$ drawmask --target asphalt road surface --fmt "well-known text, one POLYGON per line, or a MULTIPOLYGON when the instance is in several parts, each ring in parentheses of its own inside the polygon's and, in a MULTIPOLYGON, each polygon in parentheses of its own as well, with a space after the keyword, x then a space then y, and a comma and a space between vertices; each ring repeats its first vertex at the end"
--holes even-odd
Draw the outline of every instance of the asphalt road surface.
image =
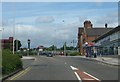
MULTIPOLYGON (((83 80, 93 80, 93 79, 97 81, 91 81, 94 82, 99 82, 99 80, 118 80, 118 68, 117 66, 113 66, 101 63, 94 60, 90 60, 78 57, 51 57, 41 56, 37 56, 36 59, 28 68, 17 75, 13 76, 11 80, 81 80, 79 81, 83 80)), ((85 82, 87 81, 83 81, 85 82)))

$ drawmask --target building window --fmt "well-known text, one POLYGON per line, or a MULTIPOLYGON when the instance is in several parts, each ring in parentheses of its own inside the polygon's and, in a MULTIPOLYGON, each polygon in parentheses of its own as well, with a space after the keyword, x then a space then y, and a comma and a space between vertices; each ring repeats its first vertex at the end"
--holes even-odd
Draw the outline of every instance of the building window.
POLYGON ((119 36, 118 37, 119 33, 118 31, 117 33, 115 33, 111 35, 110 36, 110 41, 117 40, 119 36))

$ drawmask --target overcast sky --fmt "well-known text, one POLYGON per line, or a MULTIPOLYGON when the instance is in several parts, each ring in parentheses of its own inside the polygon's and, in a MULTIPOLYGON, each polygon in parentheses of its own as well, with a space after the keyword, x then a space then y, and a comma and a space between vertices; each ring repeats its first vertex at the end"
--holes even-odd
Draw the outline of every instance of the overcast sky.
POLYGON ((4 28, 3 34, 3 38, 7 38, 11 36, 13 36, 13 28, 15 25, 15 38, 20 40, 22 44, 22 47, 27 47, 27 39, 30 39, 31 41, 31 47, 36 47, 40 45, 47 46, 54 45, 52 44, 59 46, 57 47, 61 47, 66 40, 68 46, 72 46, 71 41, 75 39, 77 43, 77 39, 78 27, 83 27, 83 24, 85 20, 90 20, 92 23, 94 28, 95 27, 104 27, 104 23, 108 23, 108 27, 116 27, 118 24, 118 3, 116 2, 10 2, 12 3, 8 2, 7 3, 3 2, 2 5, 2 24, 4 24, 0 27, 4 28), (14 21, 15 19, 15 23, 14 21))

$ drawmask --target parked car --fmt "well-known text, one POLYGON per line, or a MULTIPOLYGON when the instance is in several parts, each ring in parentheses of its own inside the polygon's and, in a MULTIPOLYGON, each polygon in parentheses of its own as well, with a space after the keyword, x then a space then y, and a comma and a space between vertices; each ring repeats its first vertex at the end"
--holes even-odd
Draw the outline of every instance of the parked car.
POLYGON ((51 53, 47 53, 47 57, 53 57, 53 54, 51 53))

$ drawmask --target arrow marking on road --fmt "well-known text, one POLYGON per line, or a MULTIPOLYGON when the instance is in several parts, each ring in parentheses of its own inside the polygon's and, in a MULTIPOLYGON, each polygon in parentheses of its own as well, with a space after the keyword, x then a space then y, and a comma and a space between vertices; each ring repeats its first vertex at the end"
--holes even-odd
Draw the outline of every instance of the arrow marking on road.
POLYGON ((75 70, 79 70, 79 69, 72 66, 71 67, 70 65, 71 69, 75 71, 75 70))
POLYGON ((79 81, 83 82, 81 81, 86 82, 90 80, 93 80, 95 82, 99 82, 101 81, 97 78, 87 73, 82 71, 75 67, 71 66, 70 65, 71 68, 74 72, 79 81))

